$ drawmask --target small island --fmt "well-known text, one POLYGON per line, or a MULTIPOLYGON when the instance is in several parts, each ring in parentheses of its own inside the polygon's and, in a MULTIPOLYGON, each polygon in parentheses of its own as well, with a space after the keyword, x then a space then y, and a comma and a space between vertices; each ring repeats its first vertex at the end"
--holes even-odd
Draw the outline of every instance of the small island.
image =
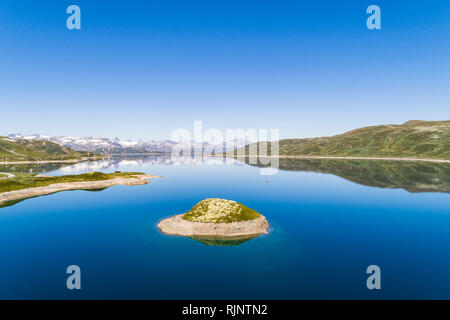
POLYGON ((184 236, 195 238, 214 239, 244 239, 253 237, 266 233, 269 226, 267 219, 262 215, 254 210, 249 208, 244 205, 234 201, 224 199, 210 198, 201 201, 197 204, 189 211, 163 220, 157 226, 164 234, 184 236))

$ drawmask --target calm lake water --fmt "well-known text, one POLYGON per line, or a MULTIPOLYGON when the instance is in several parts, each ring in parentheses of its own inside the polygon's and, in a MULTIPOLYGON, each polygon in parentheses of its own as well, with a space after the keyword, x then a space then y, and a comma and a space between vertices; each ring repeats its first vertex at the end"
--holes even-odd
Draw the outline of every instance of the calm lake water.
POLYGON ((341 161, 331 160, 313 161, 287 160, 281 163, 282 170, 271 176, 260 175, 260 168, 239 162, 225 163, 220 159, 171 159, 167 157, 127 157, 63 167, 1 167, 0 171, 15 170, 41 172, 47 170, 52 174, 72 174, 93 171, 138 171, 162 176, 143 186, 116 186, 99 192, 71 191, 26 200, 12 206, 0 209, 0 298, 63 299, 82 298, 205 299, 283 299, 342 298, 363 299, 396 298, 450 298, 450 165, 362 161, 341 161), (265 215, 271 225, 271 233, 234 246, 207 245, 193 239, 161 234, 155 225, 163 218, 188 211, 197 202, 212 196, 238 201, 265 215), (73 264, 81 267, 82 290, 66 290, 66 267, 73 264), (381 266, 381 290, 368 290, 366 286, 366 268, 373 264, 381 266))

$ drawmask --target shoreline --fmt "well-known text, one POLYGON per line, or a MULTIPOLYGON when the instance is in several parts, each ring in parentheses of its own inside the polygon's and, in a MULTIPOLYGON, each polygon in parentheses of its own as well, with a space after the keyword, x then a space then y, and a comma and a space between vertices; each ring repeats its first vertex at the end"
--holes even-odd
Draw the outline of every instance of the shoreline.
MULTIPOLYGON (((208 157, 231 158, 265 158, 294 159, 318 159, 341 160, 368 160, 391 161, 433 162, 438 163, 450 163, 450 160, 444 159, 418 158, 384 157, 370 157, 348 156, 310 156, 290 155, 268 156, 255 156, 217 155, 211 154, 203 155, 199 154, 196 156, 208 157)), ((149 154, 110 154, 103 157, 93 157, 69 160, 48 160, 26 161, 14 161, 10 162, 0 161, 0 165, 32 164, 62 163, 74 164, 86 161, 107 159, 113 156, 124 156, 129 155, 136 156, 140 155, 144 156, 153 155, 171 155, 166 153, 153 154, 147 153, 149 154)))
POLYGON ((167 235, 172 235, 190 237, 200 237, 220 239, 237 239, 250 237, 254 237, 259 235, 268 233, 269 224, 265 217, 261 216, 253 220, 225 223, 195 222, 185 220, 182 218, 184 214, 179 214, 160 221, 157 226, 161 232, 167 235))
POLYGON ((101 160, 107 158, 109 158, 109 156, 101 157, 84 157, 80 159, 59 160, 40 160, 20 161, 0 161, 0 165, 6 165, 25 164, 37 164, 58 163, 68 163, 72 164, 93 160, 101 160))
POLYGON ((131 177, 122 177, 106 180, 91 181, 71 182, 57 183, 46 186, 22 189, 0 193, 0 205, 6 202, 18 200, 22 200, 39 196, 51 194, 63 191, 76 190, 84 190, 106 188, 118 185, 122 185, 131 186, 148 184, 150 179, 160 177, 155 175, 138 175, 131 177))
POLYGON ((223 155, 216 155, 216 157, 233 158, 269 158, 290 159, 288 158, 297 159, 313 159, 346 160, 370 160, 393 161, 414 161, 442 163, 450 163, 450 160, 442 159, 416 158, 410 158, 388 157, 369 157, 347 156, 294 156, 296 155, 291 156, 287 155, 273 156, 251 156, 245 155, 247 156, 223 155))

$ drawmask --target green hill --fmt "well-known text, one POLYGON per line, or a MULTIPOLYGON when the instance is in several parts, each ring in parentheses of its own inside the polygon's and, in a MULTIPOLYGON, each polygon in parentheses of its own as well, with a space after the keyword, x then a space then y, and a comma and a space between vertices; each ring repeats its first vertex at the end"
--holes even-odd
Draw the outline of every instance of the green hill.
MULTIPOLYGON (((279 141, 279 155, 284 156, 342 156, 365 157, 405 157, 439 159, 450 159, 450 121, 423 121, 413 120, 400 125, 383 125, 366 127, 350 131, 343 134, 327 137, 300 139, 287 139, 279 141)), ((249 144, 245 150, 248 156, 249 144)))
POLYGON ((48 160, 62 160, 77 159, 79 158, 93 155, 92 153, 84 152, 78 152, 52 142, 36 140, 16 139, 15 140, 4 137, 0 137, 0 161, 25 161, 48 160))

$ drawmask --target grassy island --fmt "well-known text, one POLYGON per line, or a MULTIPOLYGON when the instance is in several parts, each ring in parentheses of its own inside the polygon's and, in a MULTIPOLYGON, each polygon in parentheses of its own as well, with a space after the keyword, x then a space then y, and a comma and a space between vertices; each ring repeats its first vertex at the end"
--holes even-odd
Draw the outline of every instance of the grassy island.
POLYGON ((227 223, 254 220, 262 215, 254 210, 249 208, 244 205, 234 201, 222 199, 205 199, 196 204, 191 210, 184 214, 183 219, 194 222, 221 223, 227 223))
POLYGON ((191 210, 186 213, 177 215, 164 219, 158 223, 158 227, 163 233, 171 235, 187 236, 207 244, 222 245, 227 245, 238 244, 262 234, 266 234, 269 226, 267 219, 262 215, 254 210, 249 208, 244 205, 234 201, 214 198, 210 198, 201 201, 194 206, 191 210))
POLYGON ((242 243, 243 241, 251 239, 261 234, 266 233, 269 227, 269 223, 263 215, 235 201, 214 198, 203 200, 196 204, 192 209, 185 213, 176 215, 162 220, 158 223, 158 227, 162 232, 166 234, 183 236, 192 238, 206 244, 223 245, 230 245, 242 243))

